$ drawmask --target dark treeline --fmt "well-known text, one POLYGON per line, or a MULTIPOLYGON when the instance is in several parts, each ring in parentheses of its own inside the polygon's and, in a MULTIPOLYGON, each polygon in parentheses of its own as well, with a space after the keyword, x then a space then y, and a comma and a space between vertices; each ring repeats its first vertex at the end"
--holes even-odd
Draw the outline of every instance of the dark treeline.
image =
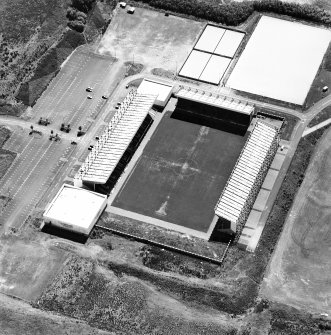
POLYGON ((83 32, 86 22, 87 18, 87 14, 92 8, 96 0, 72 0, 70 6, 67 11, 68 25, 71 29, 75 30, 78 32, 83 32))
POLYGON ((288 15, 295 18, 307 20, 331 26, 331 16, 324 10, 312 5, 303 5, 296 3, 286 3, 279 0, 263 0, 236 2, 226 4, 222 4, 203 2, 200 0, 137 0, 156 8, 194 16, 203 19, 227 25, 235 26, 245 21, 254 11, 265 12, 269 12, 288 15))

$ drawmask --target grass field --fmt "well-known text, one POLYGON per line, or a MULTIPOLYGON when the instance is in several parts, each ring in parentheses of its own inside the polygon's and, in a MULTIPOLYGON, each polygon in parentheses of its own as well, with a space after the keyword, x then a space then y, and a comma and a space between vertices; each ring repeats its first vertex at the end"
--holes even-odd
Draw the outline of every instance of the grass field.
POLYGON ((329 94, 329 91, 325 93, 321 90, 325 86, 331 87, 331 45, 330 45, 324 57, 323 61, 315 78, 312 84, 309 92, 306 99, 304 107, 307 109, 313 106, 317 102, 329 94))
POLYGON ((329 106, 322 111, 314 118, 311 120, 308 126, 308 127, 312 127, 318 124, 331 118, 331 107, 329 106))
POLYGON ((34 308, 28 303, 18 299, 14 299, 0 293, 0 327, 2 335, 12 335, 16 334, 25 335, 69 335, 114 335, 114 333, 107 332, 89 327, 85 321, 81 321, 50 313, 34 308))
MULTIPOLYGON (((39 306, 44 309, 62 313, 62 314, 87 321, 90 325, 116 332, 116 334, 137 335, 159 334, 198 335, 205 333, 211 335, 228 335, 233 334, 233 327, 226 325, 224 317, 220 317, 216 310, 209 309, 208 313, 197 306, 191 306, 159 290, 157 282, 145 284, 144 280, 131 275, 127 268, 119 264, 107 262, 99 266, 91 260, 72 257, 65 265, 64 269, 48 288, 39 301, 39 306)), ((160 275, 160 282, 166 282, 167 278, 160 275)), ((147 271, 146 277, 150 276, 147 271)))
POLYGON ((163 118, 151 138, 125 184, 111 205, 156 218, 203 232, 207 231, 214 215, 214 207, 225 185, 242 148, 245 138, 240 136, 172 118, 169 111, 163 118))
POLYGON ((20 83, 32 75, 41 56, 60 38, 66 27, 66 11, 69 1, 55 0, 35 0, 31 1, 17 0, 3 0, 0 5, 0 14, 1 18, 0 27, 1 34, 0 41, 0 75, 1 79, 0 86, 0 97, 8 100, 12 99, 15 92, 20 83))
POLYGON ((283 303, 300 307, 311 312, 325 312, 331 314, 331 288, 329 280, 330 266, 330 224, 331 212, 330 208, 331 198, 331 180, 329 171, 331 167, 331 151, 330 147, 331 131, 329 130, 322 138, 306 173, 306 177, 297 195, 275 253, 273 257, 261 291, 264 296, 283 303))
POLYGON ((10 130, 8 128, 0 126, 0 180, 6 172, 14 160, 16 156, 16 154, 15 153, 5 149, 3 149, 3 147, 5 143, 9 138, 11 134, 10 130))

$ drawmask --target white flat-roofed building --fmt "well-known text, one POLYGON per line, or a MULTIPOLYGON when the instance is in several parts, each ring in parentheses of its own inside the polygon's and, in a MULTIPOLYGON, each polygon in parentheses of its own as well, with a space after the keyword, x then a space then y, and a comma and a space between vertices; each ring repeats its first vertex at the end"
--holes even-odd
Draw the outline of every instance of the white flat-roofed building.
POLYGON ((257 121, 239 157, 231 175, 227 183, 215 208, 215 215, 214 222, 218 222, 221 230, 231 233, 235 233, 242 227, 244 222, 247 218, 270 165, 273 158, 277 150, 279 139, 278 130, 277 128, 262 121, 257 121))
POLYGON ((142 94, 151 94, 156 96, 156 98, 154 104, 158 106, 163 107, 166 105, 169 100, 173 90, 173 85, 167 83, 144 78, 137 90, 137 93, 142 94))
POLYGON ((55 226, 78 233, 89 235, 94 226, 107 204, 107 196, 84 189, 75 187, 67 184, 64 184, 58 192, 50 204, 47 206, 43 216, 44 221, 46 225, 51 225, 55 226))
POLYGON ((300 22, 290 21, 268 16, 262 16, 259 21, 233 70, 226 84, 230 88, 278 100, 289 102, 294 104, 303 105, 328 47, 331 40, 331 30, 311 25, 307 25, 300 22))

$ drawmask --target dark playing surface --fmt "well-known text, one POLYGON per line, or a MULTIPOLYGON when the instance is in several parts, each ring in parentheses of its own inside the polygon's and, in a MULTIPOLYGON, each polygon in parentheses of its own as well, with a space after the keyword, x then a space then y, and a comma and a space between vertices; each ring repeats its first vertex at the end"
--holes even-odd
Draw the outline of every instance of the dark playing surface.
POLYGON ((163 118, 144 150, 128 179, 113 202, 113 206, 200 231, 207 232, 214 214, 214 208, 225 185, 244 144, 245 137, 199 125, 171 118, 171 113, 169 111, 163 118))

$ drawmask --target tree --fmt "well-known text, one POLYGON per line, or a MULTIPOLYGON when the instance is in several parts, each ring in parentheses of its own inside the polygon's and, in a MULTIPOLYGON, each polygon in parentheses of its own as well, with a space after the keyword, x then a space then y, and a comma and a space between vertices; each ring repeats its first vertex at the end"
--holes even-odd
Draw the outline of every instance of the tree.
POLYGON ((87 19, 87 15, 83 12, 76 9, 72 7, 69 7, 67 11, 67 15, 66 15, 70 22, 71 21, 80 21, 85 24, 87 19))
POLYGON ((91 10, 93 5, 95 1, 96 0, 72 0, 72 7, 76 8, 76 9, 85 13, 86 13, 91 10))
POLYGON ((80 21, 76 20, 74 21, 70 21, 68 22, 68 26, 72 29, 80 33, 82 33, 84 31, 85 25, 80 21))

